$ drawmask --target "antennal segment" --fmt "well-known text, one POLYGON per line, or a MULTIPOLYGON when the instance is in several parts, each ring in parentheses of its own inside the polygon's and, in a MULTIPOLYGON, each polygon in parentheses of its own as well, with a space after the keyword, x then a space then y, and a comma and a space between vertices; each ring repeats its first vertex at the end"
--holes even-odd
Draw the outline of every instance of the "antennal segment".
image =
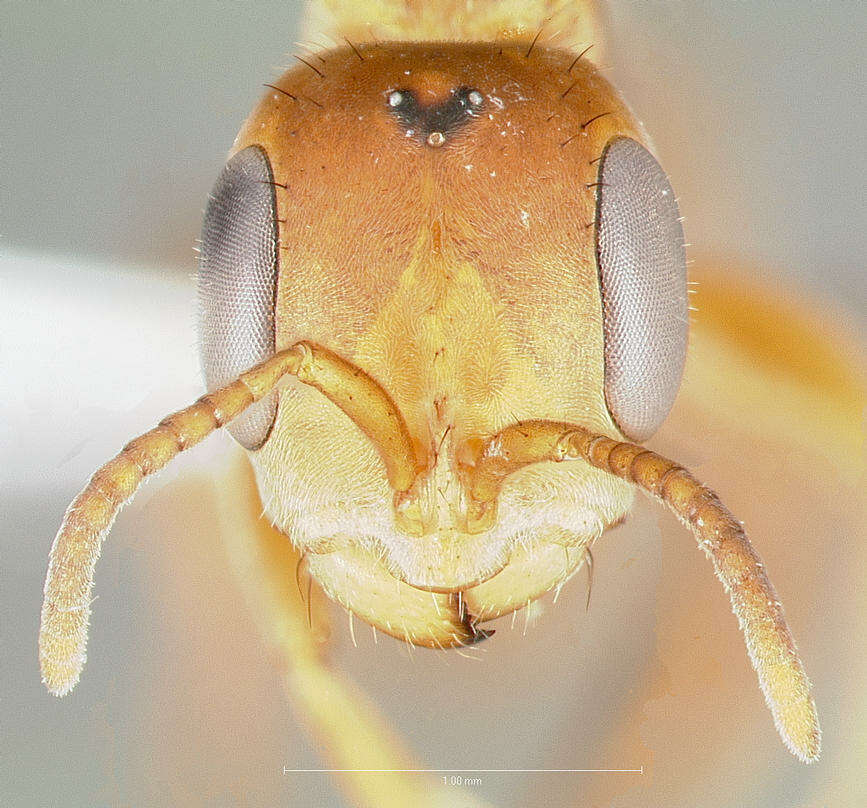
POLYGON ((698 481, 683 467, 639 445, 618 441, 574 425, 548 421, 523 421, 506 428, 486 442, 475 465, 464 469, 469 482, 468 487, 481 522, 491 521, 500 487, 508 475, 534 462, 583 460, 595 467, 634 484, 671 509, 693 533, 701 549, 705 552, 730 599, 746 641, 747 649, 779 734, 790 751, 804 762, 814 762, 820 754, 821 734, 810 684, 775 591, 740 522, 724 507, 716 493, 698 481))
POLYGON ((397 492, 409 489, 420 466, 404 419, 387 393, 365 372, 322 347, 302 341, 241 374, 237 380, 202 397, 192 405, 163 419, 157 427, 128 443, 116 457, 99 469, 69 507, 50 551, 39 635, 39 657, 43 680, 49 691, 61 697, 73 689, 86 661, 86 647, 95 567, 104 540, 123 504, 132 497, 146 477, 161 469, 181 452, 192 447, 266 396, 287 373, 319 390, 346 413, 373 442, 383 459, 390 485, 397 492))

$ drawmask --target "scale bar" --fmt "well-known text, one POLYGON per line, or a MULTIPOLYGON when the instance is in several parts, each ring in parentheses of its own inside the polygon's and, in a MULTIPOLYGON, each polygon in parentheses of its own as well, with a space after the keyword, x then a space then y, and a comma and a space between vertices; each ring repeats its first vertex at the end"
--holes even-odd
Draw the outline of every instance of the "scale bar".
POLYGON ((599 768, 575 768, 561 769, 539 768, 503 769, 345 769, 311 768, 291 769, 283 766, 283 774, 298 773, 425 773, 448 774, 484 773, 488 774, 505 773, 633 773, 643 775, 644 769, 643 765, 639 768, 633 769, 599 768))

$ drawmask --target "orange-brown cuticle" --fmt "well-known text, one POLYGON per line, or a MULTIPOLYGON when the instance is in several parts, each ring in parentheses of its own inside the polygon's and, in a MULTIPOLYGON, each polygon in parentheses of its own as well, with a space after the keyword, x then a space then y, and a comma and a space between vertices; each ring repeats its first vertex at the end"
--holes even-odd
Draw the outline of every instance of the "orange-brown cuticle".
POLYGON ((675 467, 661 478, 659 484, 659 494, 677 513, 682 514, 687 504, 699 485, 689 472, 681 467, 675 467))
POLYGON ((608 467, 608 460, 611 452, 618 444, 618 442, 609 438, 600 436, 592 441, 589 447, 589 455, 592 463, 597 467, 604 468, 608 467))
POLYGON ((667 472, 677 467, 676 464, 651 452, 643 452, 634 458, 631 471, 632 479, 654 494, 658 494, 661 480, 667 472))
POLYGON ((690 498, 686 508, 686 517, 690 523, 704 525, 711 516, 715 508, 721 507, 721 503, 715 493, 704 487, 700 487, 690 498))
POLYGON ((629 479, 629 472, 635 457, 645 451, 642 447, 627 443, 619 443, 611 451, 608 458, 608 465, 612 472, 620 478, 629 479))

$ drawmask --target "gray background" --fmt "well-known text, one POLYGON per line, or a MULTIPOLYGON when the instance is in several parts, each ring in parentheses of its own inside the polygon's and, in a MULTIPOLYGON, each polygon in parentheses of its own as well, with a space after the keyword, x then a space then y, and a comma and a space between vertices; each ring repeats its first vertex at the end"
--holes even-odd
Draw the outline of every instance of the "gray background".
MULTIPOLYGON (((203 200, 241 121, 261 92, 261 83, 277 76, 293 46, 299 3, 298 2, 3 3, 2 92, 0 131, 3 165, 0 233, 7 248, 189 267, 203 200)), ((700 248, 777 271, 864 313, 867 294, 862 271, 867 235, 863 186, 867 161, 865 138, 864 4, 857 2, 625 2, 610 3, 611 32, 610 76, 649 127, 680 198, 689 240, 700 248)))
MULTIPOLYGON (((185 546, 208 548, 209 465, 229 446, 218 438, 162 475, 120 519, 100 565, 90 661, 79 690, 61 702, 47 697, 37 679, 35 633, 47 550, 64 508, 91 471, 133 435, 199 394, 193 325, 193 249, 204 201, 241 121, 267 82, 289 64, 298 8, 285 3, 1 3, 0 8, 0 160, 0 252, 4 396, 0 424, 2 515, 0 803, 14 805, 274 804, 276 797, 300 805, 342 805, 326 779, 281 784, 274 774, 282 765, 320 765, 315 750, 298 733, 262 646, 241 642, 256 629, 231 598, 232 580, 218 563, 180 555, 185 546), (190 672, 220 620, 226 623, 224 682, 205 685, 190 672), (233 767, 250 773, 259 765, 261 789, 234 785, 233 767), (244 693, 275 693, 266 710, 244 693), (225 704, 222 722, 206 709, 209 702, 225 704), (179 550, 164 540, 183 537, 179 550), (203 503, 191 512, 186 497, 203 503)), ((853 2, 624 2, 611 4, 610 76, 645 122, 678 191, 689 240, 697 251, 751 267, 767 282, 807 287, 835 318, 863 324, 865 315, 864 5, 853 2)), ((598 584, 590 617, 583 612, 584 583, 568 588, 542 630, 502 637, 476 669, 455 659, 421 655, 408 664, 402 648, 362 641, 362 654, 347 646, 344 623, 338 619, 336 663, 364 685, 431 764, 455 765, 454 724, 412 711, 412 692, 459 680, 467 744, 488 762, 525 765, 632 765, 638 761, 579 746, 551 750, 564 728, 588 739, 650 661, 661 552, 655 512, 644 504, 632 531, 600 547, 600 572, 639 569, 626 588, 645 608, 630 611, 623 589, 598 584), (570 644, 596 650, 576 675, 573 660, 551 654, 540 672, 519 664, 570 644), (473 735, 470 728, 507 707, 487 737, 473 735), (510 659, 502 693, 487 691, 510 659), (570 712, 560 683, 567 679, 574 699, 570 712), (608 627, 593 620, 593 614, 611 615, 608 627)), ((802 783, 829 777, 824 770, 802 769, 785 758, 780 783, 726 781, 710 795, 697 783, 687 804, 795 804, 802 783)), ((568 797, 571 781, 515 783, 489 780, 483 795, 500 805, 524 805, 545 794, 568 797)), ((757 716, 774 764, 781 760, 768 716, 757 716)))

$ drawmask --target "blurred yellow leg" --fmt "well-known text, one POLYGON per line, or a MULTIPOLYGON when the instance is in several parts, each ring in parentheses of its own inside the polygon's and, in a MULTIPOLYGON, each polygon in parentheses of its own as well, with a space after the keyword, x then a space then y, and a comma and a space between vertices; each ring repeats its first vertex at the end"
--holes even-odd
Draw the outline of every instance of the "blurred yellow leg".
POLYGON ((315 584, 309 590, 314 601, 309 611, 307 602, 308 582, 301 567, 300 587, 296 578, 300 556, 287 537, 260 516, 261 506, 250 466, 238 453, 231 471, 231 484, 223 485, 219 508, 219 529, 228 547, 230 560, 241 582, 252 614, 265 640, 277 649, 285 667, 287 690, 291 704, 325 750, 329 767, 342 770, 393 770, 386 773, 343 772, 336 775, 354 805, 373 808, 445 806, 482 806, 477 800, 445 789, 432 775, 401 771, 424 768, 409 754, 370 701, 338 673, 323 664, 322 639, 328 634, 327 615, 328 601, 315 584))

